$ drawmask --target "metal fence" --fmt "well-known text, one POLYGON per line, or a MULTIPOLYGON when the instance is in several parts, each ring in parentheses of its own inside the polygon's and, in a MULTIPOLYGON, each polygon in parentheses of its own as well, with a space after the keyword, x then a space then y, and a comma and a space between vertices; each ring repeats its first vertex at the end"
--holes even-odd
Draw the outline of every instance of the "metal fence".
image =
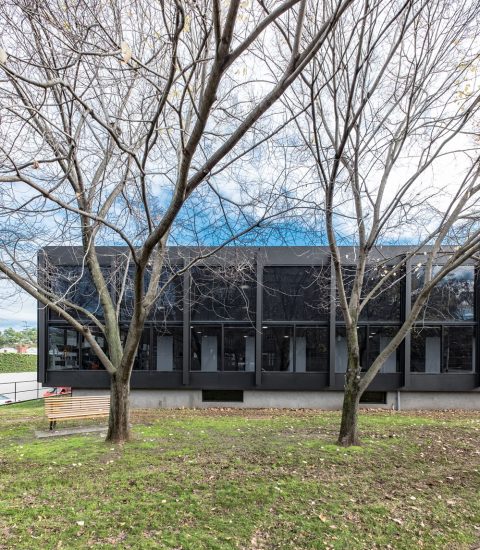
POLYGON ((42 394, 52 388, 42 387, 42 384, 38 382, 30 380, 20 380, 16 381, 0 382, 0 394, 4 395, 16 402, 38 399, 44 395, 42 394), (24 386, 29 385, 29 388, 24 386))

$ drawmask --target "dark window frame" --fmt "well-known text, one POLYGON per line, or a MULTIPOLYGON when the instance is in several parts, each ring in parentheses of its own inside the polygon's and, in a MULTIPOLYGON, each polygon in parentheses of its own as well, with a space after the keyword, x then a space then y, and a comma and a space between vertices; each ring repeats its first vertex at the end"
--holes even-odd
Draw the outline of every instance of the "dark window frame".
POLYGON ((297 323, 274 322, 264 321, 262 324, 262 330, 261 334, 257 334, 257 338, 261 339, 262 350, 261 371, 278 374, 292 374, 301 375, 313 373, 328 373, 330 370, 330 328, 328 323, 322 323, 312 322, 308 323, 301 321, 297 323), (301 329, 314 329, 325 330, 325 341, 327 348, 325 353, 326 357, 326 361, 322 366, 322 370, 313 370, 297 371, 297 356, 296 352, 297 338, 297 330, 301 329), (265 351, 264 340, 265 336, 263 331, 271 328, 278 328, 291 329, 291 336, 292 348, 291 352, 292 358, 292 370, 268 370, 264 368, 265 351))
MULTIPOLYGON (((89 304, 82 303, 74 298, 79 293, 82 295, 80 286, 86 274, 91 279, 91 274, 87 265, 77 264, 69 263, 71 264, 51 264, 47 269, 47 276, 48 288, 55 293, 54 287, 55 283, 54 278, 54 270, 65 271, 67 270, 78 271, 78 276, 83 270, 84 274, 79 280, 76 275, 72 275, 72 280, 69 284, 65 278, 66 286, 72 287, 66 297, 71 302, 89 311, 99 319, 103 319, 103 308, 98 294, 95 297, 97 302, 96 308, 93 310, 89 310, 89 304)), ((115 300, 115 282, 112 270, 112 266, 110 265, 101 265, 101 270, 106 278, 108 290, 111 297, 115 300)), ((62 317, 47 307, 48 313, 48 323, 54 323, 65 320, 62 317)), ((69 308, 65 306, 65 310, 70 312, 73 316, 79 319, 89 319, 83 313, 73 308, 69 308)), ((93 288, 93 280, 90 283, 93 288)), ((92 293, 91 298, 92 300, 94 295, 92 293)), ((59 295, 63 295, 62 291, 59 295)), ((96 295, 96 288, 94 292, 96 295)))
POLYGON ((256 351, 258 343, 258 335, 256 331, 255 325, 244 322, 232 322, 228 321, 221 323, 214 323, 205 321, 201 322, 196 322, 192 321, 189 325, 190 351, 188 357, 188 371, 191 373, 197 373, 214 372, 218 373, 225 372, 256 372, 254 371, 228 370, 225 370, 225 330, 236 328, 251 331, 254 333, 255 341, 255 352, 254 356, 256 359, 256 351), (218 343, 217 345, 217 349, 219 356, 217 359, 217 369, 214 371, 203 371, 200 369, 192 369, 193 360, 192 333, 202 327, 212 329, 216 329, 220 331, 220 347, 218 351, 218 343))
MULTIPOLYGON (((405 268, 399 268, 400 273, 394 281, 393 288, 387 279, 385 285, 385 289, 380 291, 376 297, 371 298, 361 312, 358 324, 383 324, 398 325, 404 318, 406 287, 406 277, 408 276, 405 268), (369 318, 371 308, 378 307, 378 302, 376 306, 376 301, 395 287, 398 287, 398 293, 396 297, 397 308, 396 315, 394 319, 391 314, 386 318, 376 317, 369 318)), ((343 316, 338 300, 338 285, 336 285, 335 292, 335 317, 336 323, 344 323, 343 316)), ((354 272, 357 268, 353 265, 343 264, 342 268, 345 290, 349 300, 349 286, 347 273, 349 268, 354 272)), ((365 294, 369 292, 367 284, 369 279, 369 275, 374 267, 370 263, 367 267, 362 289, 362 297, 361 302, 365 294)), ((394 268, 391 264, 387 269, 394 268)))
MULTIPOLYGON (((165 313, 165 307, 154 303, 150 311, 146 322, 161 324, 174 323, 178 323, 183 321, 183 312, 184 308, 183 289, 184 280, 183 273, 178 273, 169 284, 175 296, 175 304, 162 316, 159 312, 163 310, 165 313)), ((128 310, 128 308, 132 308, 133 298, 129 298, 133 287, 127 286, 123 293, 120 306, 120 322, 125 323, 130 316, 131 318, 132 309, 128 310)), ((115 301, 118 302, 120 295, 122 282, 120 273, 118 271, 115 278, 115 294, 114 292, 115 301)), ((181 270, 184 266, 180 263, 174 263, 169 266, 172 269, 162 271, 162 277, 165 272, 168 276, 173 275, 175 269, 181 270)), ((147 270, 144 275, 144 287, 146 292, 149 281, 150 274, 147 270)), ((159 286, 165 283, 161 277, 159 286)), ((133 282, 133 278, 128 279, 133 282)))
MULTIPOLYGON (((236 315, 239 305, 234 303, 225 303, 221 304, 216 295, 214 286, 215 280, 215 269, 225 269, 224 265, 219 264, 203 265, 197 265, 190 269, 190 286, 188 290, 190 313, 190 319, 192 323, 208 323, 212 324, 219 323, 248 323, 255 324, 257 313, 256 292, 258 267, 256 263, 245 272, 241 274, 240 279, 229 284, 222 284, 218 285, 219 291, 226 294, 227 300, 233 296, 234 300, 238 300, 241 296, 245 298, 245 305, 240 306, 240 310, 245 310, 245 316, 236 315), (224 316, 216 314, 209 317, 204 313, 211 310, 216 313, 222 306, 227 314, 229 309, 235 314, 224 316), (199 292, 203 284, 208 292, 199 292), (249 289, 244 292, 239 292, 245 286, 249 289), (203 273, 209 274, 211 277, 201 277, 203 273), (214 302, 218 302, 217 311, 214 302), (240 289, 236 288, 240 282, 240 289)), ((220 277, 220 283, 227 282, 225 277, 220 277)), ((235 265, 229 265, 230 270, 235 270, 235 265)))
MULTIPOLYGON (((88 369, 84 367, 84 363, 86 355, 85 350, 90 346, 85 346, 84 343, 86 341, 85 337, 74 329, 71 325, 66 322, 62 323, 56 322, 48 323, 46 334, 46 345, 47 359, 46 370, 52 372, 57 370, 49 368, 50 335, 50 330, 62 330, 64 333, 64 338, 67 331, 71 331, 77 333, 78 359, 78 363, 79 367, 75 369, 58 369, 58 370, 71 371, 76 371, 74 372, 82 371, 89 372, 94 371, 105 372, 105 369, 99 360, 97 369, 88 369)), ((108 350, 108 344, 105 336, 100 334, 94 325, 89 328, 93 331, 94 336, 101 336, 104 340, 104 348, 108 350)))
MULTIPOLYGON (((431 290, 426 304, 420 312, 415 324, 421 323, 425 325, 437 324, 461 324, 470 325, 478 323, 478 306, 479 294, 478 290, 479 282, 479 270, 476 265, 470 263, 466 263, 457 267, 448 274, 431 290), (473 270, 473 285, 471 303, 472 315, 472 319, 458 318, 453 316, 442 318, 432 316, 428 317, 428 313, 432 308, 428 305, 436 288, 439 288, 455 270, 470 268, 473 270)), ((411 269, 411 290, 410 301, 413 305, 416 290, 415 281, 419 279, 416 274, 418 270, 424 270, 424 266, 414 265, 411 269)), ((436 267, 441 268, 443 264, 438 263, 434 265, 433 275, 436 267)))
POLYGON ((422 329, 438 329, 440 332, 440 348, 439 352, 440 358, 440 368, 439 372, 432 372, 420 371, 411 369, 411 374, 423 376, 436 376, 450 374, 465 376, 471 375, 477 372, 478 366, 478 323, 471 323, 463 322, 459 323, 450 321, 448 322, 443 322, 415 324, 412 329, 410 352, 410 361, 412 362, 413 341, 414 337, 413 331, 416 330, 422 331, 422 329), (445 330, 451 328, 462 328, 472 328, 472 338, 476 340, 472 344, 475 348, 474 352, 472 348, 472 370, 451 370, 449 371, 445 363, 445 330))
MULTIPOLYGON (((368 323, 364 322, 359 322, 357 326, 359 330, 365 331, 365 349, 363 354, 361 353, 360 360, 363 364, 362 355, 364 356, 368 365, 362 368, 362 372, 366 372, 370 367, 372 363, 369 363, 370 351, 370 334, 372 330, 378 330, 384 328, 389 328, 394 327, 401 328, 401 323, 397 322, 385 323, 382 321, 373 321, 368 323)), ((387 373, 379 371, 376 376, 399 374, 404 372, 404 364, 405 340, 403 340, 393 353, 396 353, 396 371, 393 373, 387 373)), ((337 322, 335 325, 335 336, 336 338, 338 329, 342 329, 346 330, 345 324, 337 322)), ((345 371, 338 371, 335 369, 336 374, 341 374, 345 371)))

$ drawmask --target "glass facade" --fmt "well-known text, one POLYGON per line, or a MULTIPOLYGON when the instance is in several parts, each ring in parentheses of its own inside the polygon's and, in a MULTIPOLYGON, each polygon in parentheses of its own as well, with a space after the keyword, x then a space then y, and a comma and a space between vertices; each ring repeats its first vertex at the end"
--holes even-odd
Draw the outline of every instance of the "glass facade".
MULTIPOLYGON (((174 321, 182 321, 183 315, 183 278, 174 271, 175 266, 162 271, 160 282, 161 291, 149 314, 149 320, 159 323, 174 321)), ((130 269, 128 275, 125 281, 122 280, 121 274, 118 274, 117 291, 122 294, 121 313, 122 320, 127 320, 132 316, 134 300, 134 271, 130 269)), ((144 278, 145 291, 148 287, 151 273, 147 272, 144 278)))
POLYGON ((148 328, 143 331, 137 351, 134 366, 134 370, 149 370, 150 364, 150 354, 151 342, 150 335, 150 331, 148 328))
MULTIPOLYGON (((399 322, 401 317, 401 298, 403 282, 403 277, 401 273, 392 274, 391 279, 387 279, 373 296, 362 310, 359 319, 360 322, 370 322, 380 321, 399 322)), ((364 283, 362 291, 362 298, 369 294, 376 286, 386 273, 386 271, 379 268, 368 268, 365 274, 364 283)), ((347 292, 347 297, 349 297, 353 283, 354 273, 354 267, 345 266, 342 270, 343 274, 345 287, 347 292)), ((337 321, 343 320, 342 312, 337 305, 337 321)))
POLYGON ((192 277, 190 298, 191 302, 191 318, 195 321, 254 321, 256 308, 256 273, 251 267, 233 269, 232 267, 226 268, 202 267, 192 270, 192 277))
POLYGON ((209 372, 221 370, 221 342, 222 330, 221 326, 191 326, 191 370, 196 371, 209 372))
POLYGON ((329 368, 328 353, 329 348, 328 341, 328 327, 313 327, 279 326, 274 325, 262 327, 263 340, 262 349, 262 369, 266 371, 289 372, 303 373, 308 372, 327 372, 329 368))
MULTIPOLYGON (((373 363, 381 351, 383 351, 396 333, 399 327, 397 326, 379 326, 369 325, 358 327, 358 337, 360 353, 360 363, 362 371, 366 371, 373 363)), ((336 327, 335 350, 335 372, 342 373, 346 372, 348 359, 346 330, 345 327, 336 327)), ((398 358, 399 352, 399 347, 397 350, 388 357, 380 371, 382 373, 395 373, 399 371, 400 367, 398 358)))
MULTIPOLYGON (((97 356, 92 350, 90 343, 84 338, 79 335, 75 330, 63 327, 57 327, 53 326, 48 328, 48 343, 49 347, 48 356, 48 369, 53 371, 58 370, 103 370, 104 368, 97 356)), ((97 342, 106 353, 108 351, 106 341, 103 335, 97 329, 90 329, 97 342)))
MULTIPOLYGON (((48 369, 53 371, 56 370, 100 370, 105 369, 93 350, 89 342, 74 330, 63 327, 49 327, 48 332, 48 369)), ((103 335, 97 329, 90 329, 100 347, 106 352, 108 351, 106 341, 103 335)))
MULTIPOLYGON (((240 267, 197 267, 191 272, 189 293, 190 305, 186 312, 183 306, 183 275, 174 277, 176 267, 164 271, 162 285, 172 276, 145 325, 133 370, 179 373, 254 373, 329 373, 332 359, 332 373, 345 374, 348 359, 345 327, 338 309, 330 311, 330 266, 265 265, 260 273, 251 265, 240 267), (257 291, 257 276, 263 280, 261 295, 257 291), (261 300, 261 307, 257 308, 257 294, 261 300)), ((404 358, 409 358, 410 372, 414 374, 476 373, 477 330, 475 307, 475 266, 466 265, 453 270, 432 292, 427 305, 411 332, 411 337, 387 358, 379 374, 401 374, 404 369, 404 358)), ((411 272, 411 296, 406 296, 405 276, 400 273, 376 295, 360 315, 358 331, 361 369, 367 370, 397 333, 407 301, 413 301, 423 286, 424 268, 417 266, 411 272)), ((48 371, 100 371, 105 370, 87 340, 50 312, 45 344, 48 349, 45 366, 48 371)), ((102 311, 88 270, 68 265, 54 268, 52 272, 52 289, 101 317, 102 311)), ((125 338, 133 296, 131 285, 127 282, 121 308, 122 337, 125 338)), ((367 269, 364 294, 370 291, 384 273, 380 269, 367 269)), ((91 328, 99 345, 108 354, 107 341, 100 330, 91 328)), ((344 272, 348 289, 351 270, 347 265, 344 272)), ((109 283, 109 269, 102 268, 109 283)))
POLYGON ((272 327, 262 327, 263 340, 262 347, 262 370, 268 371, 289 372, 293 372, 293 326, 272 326, 272 327))
MULTIPOLYGON (((424 310, 420 315, 420 318, 430 321, 447 321, 452 320, 473 321, 474 317, 474 301, 475 271, 474 266, 460 266, 452 271, 447 275, 433 288, 431 292, 424 310)), ((425 271, 423 267, 417 267, 413 269, 412 278, 412 303, 415 301, 424 284, 425 271)), ((434 266, 433 271, 433 277, 441 267, 434 266)))
MULTIPOLYGON (((86 266, 56 266, 51 268, 49 276, 50 287, 53 293, 58 297, 62 297, 99 317, 103 317, 103 311, 100 300, 91 276, 90 272, 86 266)), ((103 275, 110 289, 112 288, 112 284, 110 270, 106 268, 102 268, 103 275)), ((53 311, 49 310, 51 320, 61 318, 53 311)), ((78 318, 83 316, 72 309, 72 313, 78 318)))
POLYGON ((255 330, 251 328, 228 327, 224 326, 224 359, 223 370, 228 371, 236 371, 255 372, 255 330))
POLYGON ((473 372, 475 365, 475 327, 469 326, 419 326, 412 331, 411 346, 411 371, 415 373, 438 374, 452 372, 473 372))
POLYGON ((274 267, 264 267, 263 276, 263 320, 268 321, 328 321, 330 298, 329 294, 330 276, 330 268, 302 266, 274 267))
MULTIPOLYGON (((91 345, 86 339, 82 338, 81 353, 81 368, 85 370, 104 370, 103 366, 99 359, 92 349, 91 345)), ((108 354, 108 349, 106 340, 104 336, 97 329, 92 329, 96 340, 104 352, 108 354)))
POLYGON ((183 326, 166 326, 152 329, 153 335, 153 370, 169 372, 170 371, 182 371, 183 367, 183 326))
POLYGON ((212 326, 198 325, 191 327, 191 370, 204 372, 221 371, 232 371, 255 372, 255 330, 250 327, 232 326, 212 326))
POLYGON ((48 369, 53 371, 56 370, 68 370, 80 368, 80 338, 78 333, 71 329, 55 327, 50 327, 48 334, 48 369))
MULTIPOLYGON (((335 372, 340 373, 345 373, 347 369, 348 359, 347 339, 345 327, 336 327, 335 342, 335 372)), ((366 364, 366 327, 359 327, 358 332, 358 338, 360 354, 360 364, 363 370, 365 370, 366 364)))

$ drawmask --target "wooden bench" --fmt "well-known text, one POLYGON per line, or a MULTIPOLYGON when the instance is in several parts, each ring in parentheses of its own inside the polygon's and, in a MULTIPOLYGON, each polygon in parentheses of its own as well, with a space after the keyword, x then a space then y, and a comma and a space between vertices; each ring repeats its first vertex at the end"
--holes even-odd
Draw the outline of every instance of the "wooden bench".
POLYGON ((110 396, 80 396, 76 397, 70 396, 56 396, 45 398, 45 413, 50 423, 50 430, 53 430, 56 425, 57 420, 81 419, 86 418, 95 418, 108 417, 110 408, 110 396))

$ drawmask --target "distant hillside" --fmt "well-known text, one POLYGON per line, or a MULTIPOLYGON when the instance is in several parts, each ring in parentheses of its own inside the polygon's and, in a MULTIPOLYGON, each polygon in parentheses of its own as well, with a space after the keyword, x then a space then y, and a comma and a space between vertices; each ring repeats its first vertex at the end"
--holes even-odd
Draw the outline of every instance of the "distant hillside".
POLYGON ((33 355, 29 355, 12 353, 0 353, 0 374, 4 373, 36 371, 37 367, 37 356, 33 355))

